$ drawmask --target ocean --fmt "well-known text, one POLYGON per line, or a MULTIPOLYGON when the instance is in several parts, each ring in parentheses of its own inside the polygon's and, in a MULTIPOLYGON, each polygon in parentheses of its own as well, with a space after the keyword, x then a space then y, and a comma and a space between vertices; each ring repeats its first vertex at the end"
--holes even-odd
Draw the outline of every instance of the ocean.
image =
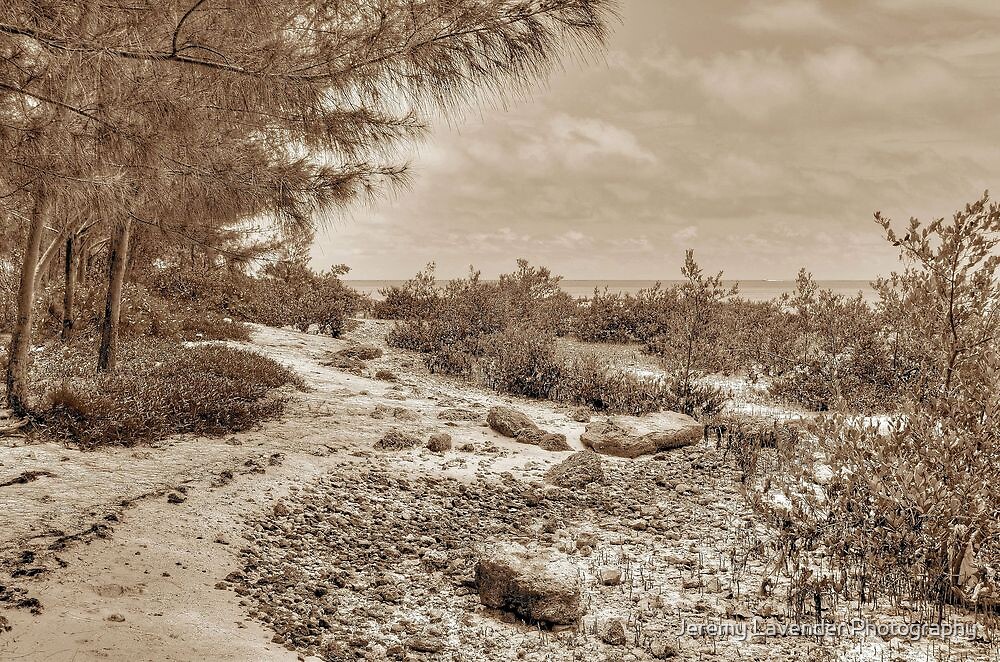
MULTIPOLYGON (((650 280, 573 280, 567 279, 560 282, 562 289, 572 296, 579 298, 592 296, 595 289, 621 293, 633 293, 652 287, 657 282, 650 280)), ((739 281, 723 281, 728 285, 738 283, 740 297, 754 301, 762 301, 772 299, 784 293, 793 291, 795 287, 795 280, 743 280, 739 281)), ((821 289, 829 289, 836 293, 853 296, 860 292, 867 301, 874 301, 876 296, 867 280, 821 280, 816 282, 821 289)), ((346 284, 363 293, 379 299, 378 291, 383 288, 403 285, 406 280, 344 280, 346 284)), ((663 286, 667 286, 681 282, 676 280, 662 280, 663 286)))

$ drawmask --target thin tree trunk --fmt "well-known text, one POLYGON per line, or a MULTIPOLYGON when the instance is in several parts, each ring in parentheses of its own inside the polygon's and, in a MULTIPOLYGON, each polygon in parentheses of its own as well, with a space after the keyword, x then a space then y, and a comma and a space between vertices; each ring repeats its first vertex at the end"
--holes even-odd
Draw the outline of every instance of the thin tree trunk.
POLYGON ((6 374, 7 403, 17 416, 24 416, 27 412, 28 363, 32 329, 36 271, 39 259, 42 237, 50 208, 50 199, 43 185, 35 193, 35 204, 31 221, 22 266, 17 301, 17 315, 10 343, 6 374))
POLYGON ((63 318, 61 338, 64 343, 72 338, 74 323, 74 310, 77 268, 78 255, 77 242, 71 235, 66 241, 65 254, 65 284, 63 302, 63 318))
POLYGON ((42 252, 40 243, 40 255, 36 265, 36 270, 34 278, 34 282, 36 289, 43 288, 50 275, 50 269, 54 258, 62 246, 63 240, 63 235, 58 233, 42 252))
POLYGON ((99 351, 98 372, 113 371, 116 367, 118 347, 120 310, 125 275, 127 268, 130 233, 130 222, 126 219, 116 227, 111 246, 111 252, 109 258, 109 282, 99 351))
POLYGON ((77 264, 76 283, 81 284, 85 283, 87 276, 87 272, 89 264, 90 254, 90 247, 85 233, 78 237, 76 242, 77 264))

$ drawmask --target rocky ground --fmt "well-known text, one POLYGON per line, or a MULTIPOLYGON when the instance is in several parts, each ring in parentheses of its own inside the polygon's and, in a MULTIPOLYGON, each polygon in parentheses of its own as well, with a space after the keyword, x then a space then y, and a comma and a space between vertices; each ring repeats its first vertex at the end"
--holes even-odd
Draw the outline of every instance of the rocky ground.
MULTIPOLYGON (((219 439, 177 438, 154 448, 113 449, 87 453, 13 436, 0 437, 0 559, 0 631, 0 660, 157 660, 649 660, 653 659, 876 660, 998 659, 996 648, 980 643, 908 642, 898 637, 841 638, 708 636, 680 630, 695 623, 786 623, 790 615, 778 592, 761 589, 766 550, 760 543, 764 530, 741 501, 738 472, 713 444, 684 435, 669 417, 645 419, 635 434, 652 452, 631 458, 585 452, 587 415, 552 403, 517 401, 427 373, 418 357, 386 348, 384 323, 366 321, 342 341, 273 329, 257 328, 254 347, 299 370, 310 390, 297 393, 285 417, 254 431, 219 439), (511 414, 498 423, 497 407, 512 407, 530 421, 530 428, 511 414)), ((903 618, 887 611, 874 616, 903 618)))

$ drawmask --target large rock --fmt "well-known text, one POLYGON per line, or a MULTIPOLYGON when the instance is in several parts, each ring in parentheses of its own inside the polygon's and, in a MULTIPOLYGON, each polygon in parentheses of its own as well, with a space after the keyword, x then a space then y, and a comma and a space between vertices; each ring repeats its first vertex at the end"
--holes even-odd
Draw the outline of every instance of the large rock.
POLYGON ((624 417, 593 422, 588 425, 580 440, 584 447, 589 448, 598 453, 627 458, 632 458, 691 445, 698 443, 703 438, 703 426, 688 415, 672 412, 663 412, 639 419, 635 417, 624 417))
POLYGON ((526 415, 515 409, 503 406, 494 406, 488 411, 487 422, 491 428, 503 435, 512 438, 517 438, 522 431, 534 431, 539 430, 538 426, 526 415))
POLYGON ((561 462, 550 468, 545 475, 546 481, 558 487, 582 489, 591 483, 598 483, 603 484, 608 482, 603 469, 603 463, 599 455, 589 449, 571 455, 561 462))
POLYGON ((522 443, 535 445, 545 450, 554 451, 565 451, 572 450, 565 435, 560 433, 552 433, 537 429, 523 429, 516 435, 516 441, 522 443))
POLYGON ((576 567, 565 559, 560 559, 546 553, 530 552, 523 546, 516 544, 495 544, 486 548, 482 553, 475 569, 475 577, 481 601, 485 606, 511 611, 530 621, 551 624, 573 624, 585 613, 581 602, 580 583, 576 567))

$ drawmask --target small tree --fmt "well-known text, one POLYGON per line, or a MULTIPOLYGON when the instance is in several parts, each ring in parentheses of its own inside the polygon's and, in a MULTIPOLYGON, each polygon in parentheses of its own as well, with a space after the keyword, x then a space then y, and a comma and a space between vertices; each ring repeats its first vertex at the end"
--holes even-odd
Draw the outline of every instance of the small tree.
POLYGON ((787 473, 774 479, 790 508, 769 509, 783 522, 779 547, 802 556, 792 564, 805 572, 797 578, 817 592, 831 586, 868 600, 879 599, 875 587, 892 587, 893 598, 910 597, 939 605, 955 603, 993 610, 1000 605, 1000 500, 996 487, 1000 482, 1000 282, 1000 208, 985 196, 947 220, 939 219, 925 225, 912 219, 903 237, 896 234, 889 220, 877 213, 876 219, 906 264, 905 270, 879 282, 884 307, 901 315, 894 323, 902 350, 919 369, 919 378, 909 381, 910 393, 895 416, 882 426, 844 413, 822 419, 815 428, 820 453, 801 453, 787 473), (811 550, 822 549, 834 562, 831 574, 815 571, 819 565, 808 561, 811 550), (812 486, 822 463, 829 479, 812 486))
POLYGON ((668 361, 676 371, 678 380, 678 393, 683 410, 691 414, 700 398, 696 392, 695 382, 706 370, 713 369, 718 363, 722 350, 720 340, 720 315, 724 302, 738 293, 738 285, 724 286, 722 271, 713 276, 706 276, 695 260, 693 250, 687 250, 681 271, 684 281, 675 288, 676 298, 671 303, 672 309, 665 325, 665 332, 653 340, 650 347, 668 361))

